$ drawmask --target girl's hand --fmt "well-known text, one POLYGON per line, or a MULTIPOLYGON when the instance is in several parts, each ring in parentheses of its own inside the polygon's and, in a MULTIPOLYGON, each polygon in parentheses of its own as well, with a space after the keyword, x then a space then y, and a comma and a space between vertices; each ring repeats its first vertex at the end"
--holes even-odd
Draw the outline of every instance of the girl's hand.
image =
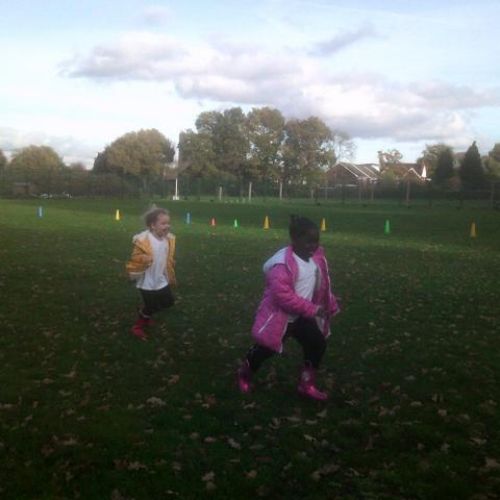
POLYGON ((324 308, 321 306, 319 306, 316 312, 316 316, 320 317, 324 317, 326 316, 326 312, 324 308))

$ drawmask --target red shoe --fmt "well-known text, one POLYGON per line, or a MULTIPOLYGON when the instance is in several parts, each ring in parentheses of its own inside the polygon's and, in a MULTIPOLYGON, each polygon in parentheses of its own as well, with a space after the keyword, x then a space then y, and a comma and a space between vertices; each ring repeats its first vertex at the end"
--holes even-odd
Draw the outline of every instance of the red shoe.
POLYGON ((238 384, 240 392, 245 394, 250 392, 252 387, 251 384, 251 380, 252 374, 250 366, 248 360, 245 360, 244 362, 238 370, 237 373, 238 384))
POLYGON ((131 333, 135 336, 141 340, 145 341, 147 340, 147 336, 145 332, 144 331, 143 327, 147 324, 145 320, 141 318, 139 318, 136 322, 131 329, 131 333))
POLYGON ((315 385, 316 371, 312 368, 307 366, 302 369, 300 377, 300 382, 297 389, 300 394, 308 398, 318 401, 326 401, 328 398, 328 394, 319 390, 315 385))

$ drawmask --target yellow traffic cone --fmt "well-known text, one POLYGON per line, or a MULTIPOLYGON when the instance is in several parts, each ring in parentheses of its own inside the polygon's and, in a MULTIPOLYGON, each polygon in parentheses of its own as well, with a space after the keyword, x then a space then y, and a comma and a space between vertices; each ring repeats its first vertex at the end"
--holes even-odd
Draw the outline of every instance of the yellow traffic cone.
POLYGON ((472 222, 470 232, 470 237, 473 238, 477 237, 476 223, 474 222, 472 222))
POLYGON ((264 228, 265 230, 269 229, 270 225, 269 221, 269 217, 266 215, 265 217, 263 229, 264 228))
POLYGON ((322 218, 321 222, 320 229, 322 232, 326 231, 326 222, 325 218, 322 218))
POLYGON ((115 215, 115 220, 118 221, 120 220, 120 213, 119 209, 117 209, 115 215))

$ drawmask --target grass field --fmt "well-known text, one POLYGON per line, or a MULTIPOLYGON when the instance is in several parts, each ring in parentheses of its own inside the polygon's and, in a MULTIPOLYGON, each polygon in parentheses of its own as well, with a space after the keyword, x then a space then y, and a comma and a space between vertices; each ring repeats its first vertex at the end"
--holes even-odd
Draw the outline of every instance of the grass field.
POLYGON ((370 499, 488 499, 500 496, 500 212, 481 208, 364 206, 260 203, 156 202, 171 209, 177 241, 177 305, 158 318, 146 344, 128 334, 138 303, 138 294, 122 270, 130 251, 131 236, 142 228, 140 215, 147 207, 146 201, 43 200, 43 217, 37 217, 38 201, 0 201, 0 325, 0 498, 81 499, 205 498, 370 499), (318 383, 333 395, 326 405, 303 400, 294 392, 301 358, 298 346, 289 341, 283 356, 275 358, 259 371, 255 392, 243 398, 236 390, 234 372, 251 341, 249 331, 263 286, 262 262, 287 241, 287 219, 293 211, 327 223, 322 241, 330 262, 336 294, 342 298, 343 312, 336 318, 318 383), (264 216, 270 216, 271 229, 262 230, 264 216), (471 223, 476 222, 477 238, 470 238, 471 223), (385 220, 390 220, 391 234, 384 234, 385 220), (191 213, 192 225, 185 224, 186 212, 191 213), (115 221, 115 210, 120 208, 121 220, 115 221), (208 224, 216 216, 217 227, 208 224))

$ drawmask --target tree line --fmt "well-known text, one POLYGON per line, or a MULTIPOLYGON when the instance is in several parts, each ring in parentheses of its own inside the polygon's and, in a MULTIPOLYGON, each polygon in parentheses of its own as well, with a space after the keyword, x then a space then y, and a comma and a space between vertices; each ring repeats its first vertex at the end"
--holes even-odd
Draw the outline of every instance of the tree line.
MULTIPOLYGON (((181 131, 177 145, 154 128, 126 133, 115 140, 98 153, 90 170, 80 163, 66 165, 58 154, 50 147, 32 145, 16 151, 9 160, 0 149, 0 193, 5 194, 56 194, 116 196, 136 195, 141 193, 165 195, 171 190, 171 179, 178 178, 183 185, 197 186, 200 194, 202 185, 212 190, 219 185, 231 185, 235 194, 241 195, 249 182, 275 186, 280 185, 286 190, 298 186, 310 189, 327 184, 327 172, 340 160, 352 160, 356 146, 346 133, 329 128, 322 120, 314 116, 304 119, 285 119, 279 110, 267 107, 255 108, 245 114, 239 106, 221 111, 202 112, 195 121, 195 128, 181 131)), ((432 183, 442 189, 482 189, 489 180, 500 179, 500 142, 486 156, 482 159, 474 142, 457 164, 457 157, 450 146, 440 143, 427 146, 418 161, 426 164, 432 183)), ((386 158, 398 163, 403 157, 396 149, 385 153, 386 158)))
POLYGON ((433 185, 443 190, 454 191, 472 191, 486 189, 489 184, 500 181, 500 143, 496 143, 487 156, 481 157, 475 140, 463 155, 455 153, 451 147, 443 143, 427 146, 419 160, 424 163, 429 169, 428 173, 433 185))

